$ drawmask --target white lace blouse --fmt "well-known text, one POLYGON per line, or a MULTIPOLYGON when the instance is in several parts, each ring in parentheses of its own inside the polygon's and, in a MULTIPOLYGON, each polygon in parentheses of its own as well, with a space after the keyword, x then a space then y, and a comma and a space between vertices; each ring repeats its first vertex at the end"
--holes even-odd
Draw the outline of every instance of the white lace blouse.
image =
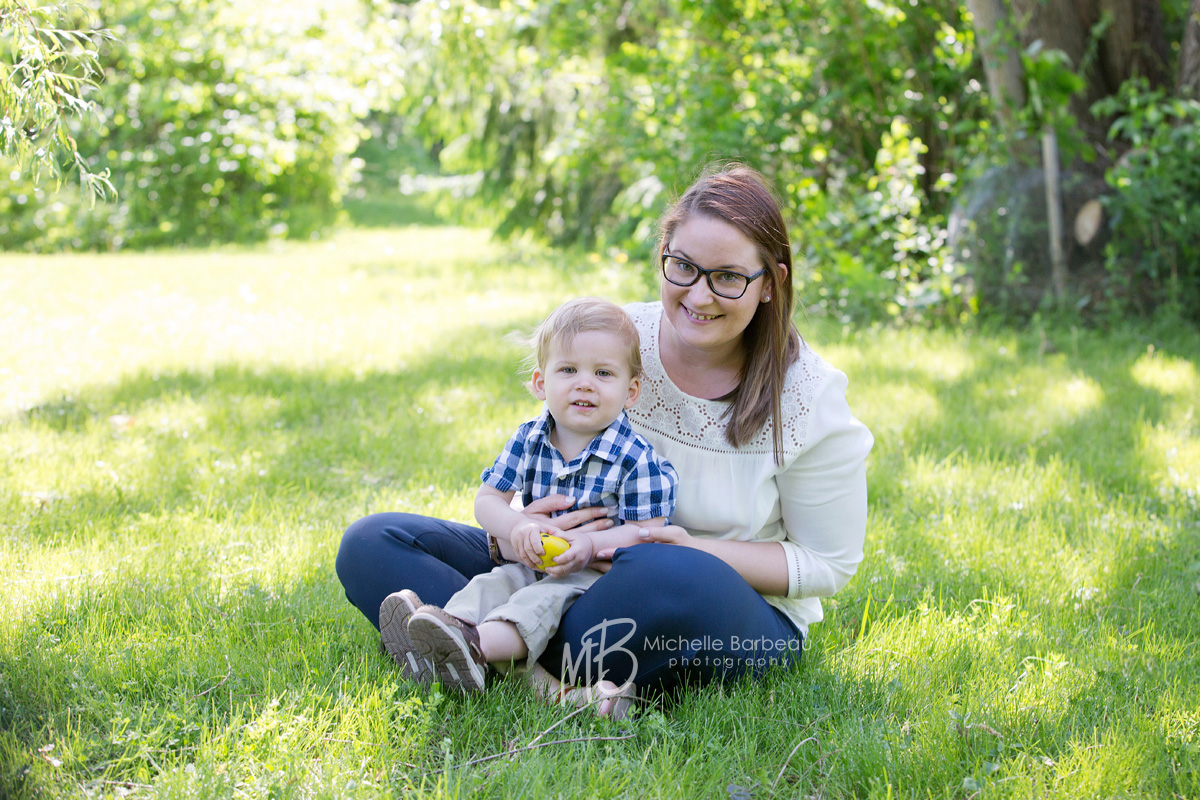
POLYGON ((753 442, 735 449, 727 442, 722 417, 729 403, 697 398, 683 392, 668 378, 659 356, 660 302, 626 305, 640 333, 644 373, 640 402, 628 414, 631 424, 675 467, 680 479, 677 508, 671 520, 696 536, 735 540, 781 542, 788 564, 788 595, 764 597, 767 602, 783 611, 807 637, 808 626, 824 618, 818 597, 834 595, 853 575, 862 559, 867 513, 865 460, 874 442, 870 431, 852 415, 845 398, 847 378, 802 343, 799 358, 788 370, 782 401, 784 464, 775 464, 770 423, 753 442))

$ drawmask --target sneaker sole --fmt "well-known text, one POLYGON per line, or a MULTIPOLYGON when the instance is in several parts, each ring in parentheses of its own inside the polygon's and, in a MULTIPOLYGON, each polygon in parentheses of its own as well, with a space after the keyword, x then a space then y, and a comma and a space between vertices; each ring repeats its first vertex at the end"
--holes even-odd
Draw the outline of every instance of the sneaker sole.
POLYGON ((482 691, 486 684, 486 672, 483 666, 475 662, 466 643, 457 628, 431 615, 418 615, 409 621, 408 634, 418 654, 435 665, 438 678, 444 686, 456 688, 466 694, 482 691))
POLYGON ((381 605, 379 615, 381 639, 385 648, 400 668, 403 676, 425 688, 430 688, 437 673, 434 665, 418 653, 407 631, 408 620, 421 604, 417 595, 409 590, 404 590, 387 596, 381 605))

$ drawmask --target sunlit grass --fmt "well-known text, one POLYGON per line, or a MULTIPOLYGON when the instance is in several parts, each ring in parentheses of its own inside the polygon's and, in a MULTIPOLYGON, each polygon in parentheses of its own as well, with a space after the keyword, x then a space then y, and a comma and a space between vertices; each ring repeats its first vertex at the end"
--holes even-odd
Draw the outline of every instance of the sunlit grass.
POLYGON ((408 510, 467 520, 478 475, 519 421, 536 412, 504 334, 533 323, 564 298, 589 292, 628 301, 646 296, 646 278, 632 265, 494 243, 475 229, 351 230, 327 242, 262 249, 118 256, 0 257, 0 702, 0 796, 310 797, 481 796, 814 797, 1200 796, 1200 612, 1199 335, 1177 330, 859 331, 804 321, 805 338, 850 376, 850 403, 877 436, 868 467, 872 505, 866 557, 857 577, 828 607, 799 669, 752 684, 692 691, 621 726, 541 704, 514 680, 467 702, 404 685, 367 624, 345 601, 331 568, 342 529, 357 517, 378 510, 408 510), (559 739, 581 739, 486 761, 490 755, 559 739))

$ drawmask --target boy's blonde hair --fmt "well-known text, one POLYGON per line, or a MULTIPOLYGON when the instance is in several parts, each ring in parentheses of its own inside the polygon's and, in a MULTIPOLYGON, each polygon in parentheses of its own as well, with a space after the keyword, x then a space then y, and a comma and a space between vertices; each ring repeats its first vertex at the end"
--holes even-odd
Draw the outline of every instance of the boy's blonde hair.
POLYGON ((524 364, 527 374, 532 374, 534 369, 545 369, 551 347, 570 343, 576 334, 592 331, 603 331, 617 334, 626 344, 626 358, 632 377, 640 377, 643 372, 640 350, 640 337, 632 320, 622 308, 607 300, 596 297, 583 297, 566 302, 553 311, 527 338, 528 354, 524 364))

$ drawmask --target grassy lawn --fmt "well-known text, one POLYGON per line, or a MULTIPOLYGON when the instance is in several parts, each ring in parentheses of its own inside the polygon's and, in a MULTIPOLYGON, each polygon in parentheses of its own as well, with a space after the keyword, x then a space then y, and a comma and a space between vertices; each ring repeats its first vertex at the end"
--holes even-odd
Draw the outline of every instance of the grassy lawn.
POLYGON ((0 783, 0 797, 679 797, 683 798, 910 797, 1200 797, 1200 334, 1157 327, 1100 332, 1063 328, 989 332, 853 331, 803 320, 805 337, 850 376, 850 404, 877 436, 868 471, 872 504, 865 563, 816 628, 801 667, 757 682, 694 692, 619 724, 540 704, 515 680, 467 701, 403 684, 370 627, 344 599, 331 567, 343 527, 369 511, 406 510, 468 520, 477 479, 516 424, 537 410, 515 374, 518 357, 502 337, 578 293, 640 300, 653 291, 632 266, 491 244, 481 231, 442 228, 349 231, 328 242, 263 249, 110 256, 0 257, 0 783))

